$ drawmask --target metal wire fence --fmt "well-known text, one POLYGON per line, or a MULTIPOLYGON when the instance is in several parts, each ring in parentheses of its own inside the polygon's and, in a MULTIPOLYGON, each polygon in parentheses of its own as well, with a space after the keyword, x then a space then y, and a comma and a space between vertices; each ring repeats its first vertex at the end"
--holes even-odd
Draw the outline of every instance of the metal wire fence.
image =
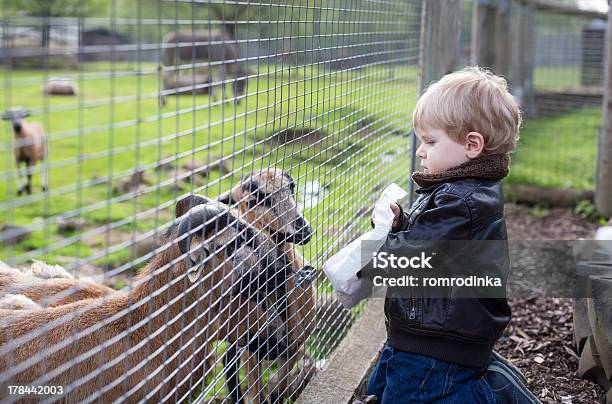
POLYGON ((0 397, 10 402, 23 398, 80 401, 211 401, 224 399, 279 402, 297 395, 363 309, 342 310, 317 268, 335 251, 369 227, 370 210, 383 186, 393 181, 408 185, 410 169, 410 114, 416 98, 421 12, 420 0, 184 1, 70 0, 1 3, 0 105, 5 121, 0 153, 0 397))
POLYGON ((473 10, 475 3, 485 3, 498 5, 494 16, 500 24, 500 10, 507 9, 509 28, 502 42, 496 36, 497 46, 494 70, 508 79, 513 93, 520 101, 526 114, 517 151, 512 162, 508 183, 577 190, 593 190, 595 185, 597 154, 603 97, 604 46, 607 4, 598 0, 572 1, 509 0, 496 2, 465 2, 463 6, 462 49, 463 63, 468 64, 474 60, 470 46, 474 21, 473 10))

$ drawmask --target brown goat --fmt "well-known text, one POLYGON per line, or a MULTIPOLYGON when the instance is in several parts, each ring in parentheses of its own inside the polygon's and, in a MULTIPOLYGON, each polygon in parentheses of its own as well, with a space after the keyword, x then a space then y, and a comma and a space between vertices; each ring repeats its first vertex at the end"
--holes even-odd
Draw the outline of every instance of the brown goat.
MULTIPOLYGON (((178 68, 179 64, 194 63, 205 61, 212 62, 221 62, 221 70, 231 75, 233 82, 234 97, 239 98, 244 94, 247 82, 248 71, 242 62, 238 62, 238 50, 230 36, 225 31, 211 31, 203 30, 193 31, 173 31, 163 37, 164 48, 162 49, 161 62, 163 66, 178 68)), ((179 71, 164 71, 162 80, 165 90, 171 89, 175 91, 178 80, 174 80, 175 85, 168 87, 173 81, 167 78, 178 75, 179 71)), ((165 96, 160 96, 160 104, 165 106, 165 96)), ((215 97, 212 87, 208 87, 208 92, 211 96, 215 97)), ((225 85, 224 75, 220 78, 221 86, 225 85)), ((214 81, 209 77, 209 82, 214 81)), ((193 86, 192 82, 189 86, 193 86)))
MULTIPOLYGON (((290 374, 294 366, 301 357, 310 362, 304 350, 306 340, 315 330, 315 289, 309 282, 298 287, 295 280, 299 276, 306 278, 316 274, 312 268, 306 268, 303 259, 292 243, 305 244, 310 240, 312 231, 310 226, 298 210, 295 195, 295 183, 289 174, 279 169, 272 168, 251 173, 244 178, 239 185, 220 197, 221 203, 236 203, 243 218, 253 226, 265 232, 281 246, 288 256, 292 266, 293 275, 287 277, 288 307, 292 308, 288 322, 288 331, 291 350, 283 355, 278 356, 279 367, 276 375, 269 382, 268 394, 261 384, 262 359, 266 359, 261 347, 252 346, 241 354, 248 380, 247 398, 253 402, 265 402, 268 397, 274 402, 285 397, 295 399, 300 390, 312 375, 314 369, 306 367, 295 374, 290 374)), ((226 375, 228 382, 228 389, 233 393, 235 402, 242 402, 237 381, 237 371, 234 365, 226 375)), ((236 362, 229 356, 225 364, 236 362)), ((230 349, 227 355, 231 356, 236 353, 230 349)))
POLYGON ((227 338, 223 325, 229 319, 236 336, 256 332, 266 336, 265 320, 248 313, 238 316, 232 314, 241 309, 232 295, 237 294, 261 303, 260 296, 270 305, 279 304, 278 293, 262 293, 284 284, 288 263, 273 243, 231 215, 219 205, 209 203, 191 208, 169 232, 170 240, 177 240, 155 256, 137 277, 134 288, 127 294, 115 293, 101 298, 84 300, 61 306, 37 310, 0 310, 0 385, 55 385, 64 387, 63 402, 81 401, 94 398, 106 403, 126 396, 131 401, 149 400, 157 402, 176 401, 188 398, 191 380, 203 378, 207 344, 210 340, 227 338), (228 260, 227 252, 234 257, 228 260))
MULTIPOLYGON (((6 111, 2 116, 2 120, 10 120, 12 125, 15 141, 14 151, 19 179, 18 195, 21 195, 24 191, 31 195, 31 180, 35 165, 38 161, 45 162, 47 154, 47 139, 43 128, 41 124, 34 122, 27 122, 22 119, 30 115, 29 111, 18 108, 6 111), (24 185, 21 184, 23 176, 21 169, 21 164, 25 164, 25 170, 27 179, 24 185)), ((42 163, 42 180, 43 184, 42 188, 43 192, 48 189, 47 172, 47 167, 42 163)))
POLYGON ((211 80, 209 76, 205 74, 187 75, 179 75, 181 76, 167 74, 163 76, 164 89, 173 89, 176 91, 169 95, 190 95, 194 92, 196 95, 207 94, 210 92, 211 80))

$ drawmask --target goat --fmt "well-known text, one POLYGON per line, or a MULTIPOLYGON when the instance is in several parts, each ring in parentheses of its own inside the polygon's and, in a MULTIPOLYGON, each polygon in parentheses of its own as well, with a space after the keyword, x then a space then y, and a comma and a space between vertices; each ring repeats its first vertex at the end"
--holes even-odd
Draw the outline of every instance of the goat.
MULTIPOLYGON (((41 124, 34 122, 26 122, 23 118, 29 116, 31 112, 20 108, 8 110, 2 115, 2 119, 11 121, 12 126, 16 143, 14 147, 14 151, 19 179, 19 186, 17 194, 21 195, 24 191, 31 195, 31 180, 34 167, 38 161, 45 162, 47 155, 47 139, 43 128, 41 124), (25 185, 21 185, 23 174, 20 167, 25 163, 27 180, 25 185)), ((42 163, 43 184, 42 189, 44 193, 48 188, 47 173, 47 167, 42 163)))
POLYGON ((228 338, 222 325, 230 318, 235 335, 249 335, 254 332, 266 338, 267 329, 261 326, 262 318, 253 318, 253 314, 233 315, 240 307, 236 303, 235 295, 263 304, 284 306, 283 290, 289 264, 275 244, 232 215, 221 204, 209 202, 189 209, 167 233, 168 243, 137 276, 134 288, 126 294, 116 292, 101 298, 84 300, 61 306, 35 310, 0 310, 0 384, 16 384, 23 385, 48 384, 64 386, 63 401, 82 401, 89 398, 106 402, 129 396, 129 400, 174 401, 186 398, 192 377, 203 378, 207 342, 211 340, 228 338), (233 257, 228 261, 226 252, 233 257), (222 304, 229 299, 229 305, 222 304))
MULTIPOLYGON (((197 31, 180 31, 170 32, 164 36, 163 41, 164 46, 161 56, 161 65, 178 69, 178 65, 182 62, 187 63, 194 63, 198 61, 222 62, 221 70, 233 76, 233 90, 235 99, 240 98, 244 93, 246 88, 248 72, 242 63, 238 61, 238 51, 230 36, 224 31, 211 31, 199 30, 197 31)), ((178 71, 164 71, 162 81, 164 90, 173 89, 177 86, 167 87, 171 80, 166 80, 167 76, 178 75, 178 71)), ((166 105, 165 96, 160 96, 160 105, 166 105)), ((209 87, 208 92, 214 98, 213 88, 209 87)), ((225 85, 224 75, 221 76, 221 86, 225 85)))
MULTIPOLYGON (((289 256, 294 275, 288 278, 288 307, 296 309, 288 322, 290 339, 296 345, 295 349, 303 348, 306 340, 314 331, 315 321, 315 289, 309 282, 316 273, 312 267, 305 266, 303 259, 291 243, 306 244, 311 239, 312 230, 305 218, 299 212, 295 198, 295 182, 289 174, 279 169, 272 168, 254 172, 243 178, 240 184, 227 193, 219 197, 220 202, 228 204, 236 204, 240 213, 251 225, 263 231, 275 240, 289 256), (297 283, 304 283, 298 287, 297 283)), ((286 396, 295 399, 299 391, 312 375, 312 369, 306 369, 297 376, 289 374, 299 358, 298 355, 280 355, 280 364, 276 379, 271 382, 270 396, 272 403, 286 396)), ((247 396, 252 401, 265 401, 265 395, 261 386, 261 359, 265 359, 270 348, 264 344, 263 346, 252 345, 242 355, 245 362, 249 389, 247 396)), ((235 346, 227 350, 224 359, 226 366, 226 376, 229 391, 233 393, 233 400, 238 403, 242 401, 239 388, 236 356, 237 352, 235 346)), ((304 353, 305 359, 310 360, 304 353)))
POLYGON ((197 95, 204 94, 209 94, 211 87, 211 78, 206 74, 197 74, 192 77, 191 75, 182 76, 172 75, 164 75, 163 79, 164 89, 174 89, 177 91, 172 95, 190 95, 194 93, 197 95))

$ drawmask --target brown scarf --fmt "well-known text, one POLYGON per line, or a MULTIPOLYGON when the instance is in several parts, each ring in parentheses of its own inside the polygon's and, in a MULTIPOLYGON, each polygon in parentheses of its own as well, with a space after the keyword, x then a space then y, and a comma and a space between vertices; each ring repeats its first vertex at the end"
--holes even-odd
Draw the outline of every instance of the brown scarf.
POLYGON ((436 173, 428 173, 420 171, 412 173, 412 178, 416 184, 423 188, 435 185, 452 179, 469 177, 490 180, 500 180, 507 176, 509 172, 509 168, 510 158, 508 154, 493 154, 480 157, 466 162, 442 172, 436 173))

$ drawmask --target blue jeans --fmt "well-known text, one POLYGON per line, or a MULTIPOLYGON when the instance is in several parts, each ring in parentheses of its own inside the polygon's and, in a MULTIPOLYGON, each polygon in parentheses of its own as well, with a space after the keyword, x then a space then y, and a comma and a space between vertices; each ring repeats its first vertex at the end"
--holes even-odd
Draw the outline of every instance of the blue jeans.
POLYGON ((484 376, 485 369, 477 369, 464 367, 422 355, 399 351, 386 345, 370 377, 367 390, 368 395, 375 395, 380 404, 410 403, 481 403, 492 404, 496 402, 493 393, 484 376))

